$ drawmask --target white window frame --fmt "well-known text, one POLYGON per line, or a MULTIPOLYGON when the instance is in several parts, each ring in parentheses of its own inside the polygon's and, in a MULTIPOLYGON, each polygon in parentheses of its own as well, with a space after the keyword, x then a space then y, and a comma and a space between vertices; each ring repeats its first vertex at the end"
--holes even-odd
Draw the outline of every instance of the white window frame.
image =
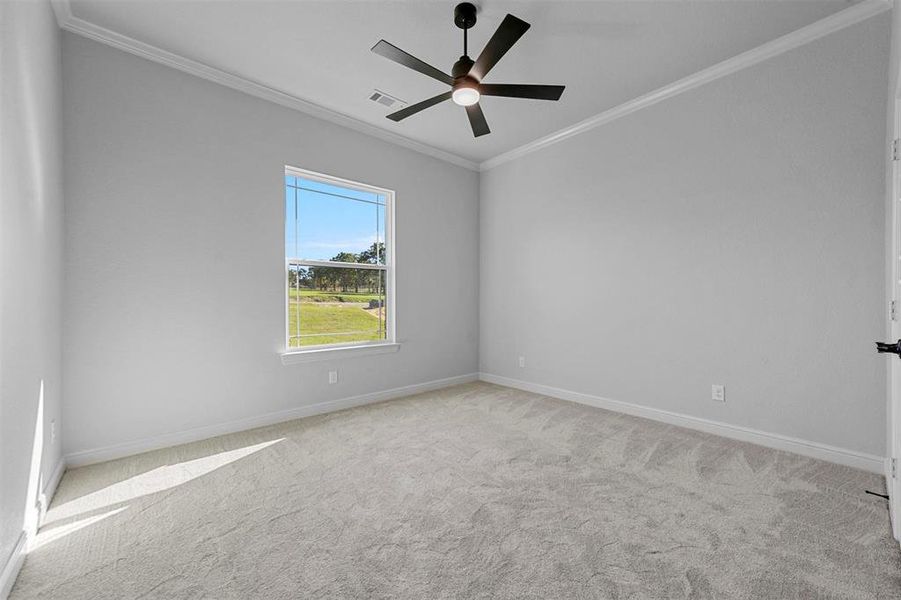
MULTIPOLYGON (((281 355, 284 364, 349 357, 371 354, 378 354, 396 352, 400 346, 396 340, 396 327, 395 276, 396 270, 395 233, 395 194, 393 190, 286 165, 282 179, 284 188, 284 176, 294 176, 335 186, 346 187, 385 196, 385 265, 361 263, 346 263, 305 259, 301 257, 285 257, 284 286, 285 310, 284 333, 284 349, 281 355), (311 266, 344 267, 358 269, 380 270, 385 272, 386 336, 384 340, 343 343, 294 348, 290 347, 289 316, 290 306, 289 273, 290 267, 295 266, 311 266)), ((282 223, 284 232, 286 223, 282 223)), ((283 240, 282 249, 286 245, 283 240)))

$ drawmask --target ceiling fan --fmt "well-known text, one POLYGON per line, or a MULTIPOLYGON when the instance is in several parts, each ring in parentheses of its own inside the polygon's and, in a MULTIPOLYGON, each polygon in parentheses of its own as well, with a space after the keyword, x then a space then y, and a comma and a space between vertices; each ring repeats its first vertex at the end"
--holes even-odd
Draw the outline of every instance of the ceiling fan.
POLYGON ((454 12, 454 22, 463 32, 463 55, 453 66, 450 75, 422 61, 384 40, 380 40, 371 51, 450 86, 451 90, 387 115, 388 118, 396 122, 449 99, 465 108, 475 137, 491 133, 479 102, 481 96, 496 96, 557 101, 563 93, 565 86, 555 85, 508 84, 486 84, 481 81, 495 65, 529 28, 530 24, 510 14, 506 16, 475 61, 468 56, 467 30, 475 25, 477 9, 472 3, 466 2, 456 5, 454 12))

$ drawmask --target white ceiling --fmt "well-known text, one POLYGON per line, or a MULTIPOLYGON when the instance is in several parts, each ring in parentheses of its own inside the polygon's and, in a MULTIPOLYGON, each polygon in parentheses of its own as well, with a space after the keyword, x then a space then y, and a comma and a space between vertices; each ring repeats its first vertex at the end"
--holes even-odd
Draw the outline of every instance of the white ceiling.
POLYGON ((492 134, 474 139, 463 109, 447 101, 397 124, 384 117, 390 110, 368 99, 375 87, 411 104, 447 90, 442 84, 369 52, 381 37, 446 72, 462 53, 462 33, 453 23, 454 0, 443 1, 153 0, 72 0, 73 16, 154 46, 259 83, 478 163, 568 126, 825 17, 855 3, 846 0, 564 1, 479 1, 479 21, 469 35, 470 55, 476 57, 505 14, 512 13, 533 26, 491 72, 485 82, 566 84, 567 88, 559 103, 486 97, 482 103, 492 134))

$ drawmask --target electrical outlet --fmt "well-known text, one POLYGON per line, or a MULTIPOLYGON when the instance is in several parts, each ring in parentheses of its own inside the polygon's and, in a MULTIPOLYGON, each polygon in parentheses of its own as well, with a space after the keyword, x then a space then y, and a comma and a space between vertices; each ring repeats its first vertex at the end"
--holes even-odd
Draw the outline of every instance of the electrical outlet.
POLYGON ((518 364, 519 368, 525 368, 526 364, 526 360, 524 356, 519 356, 518 360, 518 364))
POLYGON ((55 420, 51 420, 50 426, 50 430, 51 444, 55 444, 56 440, 57 433, 56 430, 56 425, 55 420))
POLYGON ((336 371, 329 371, 329 384, 336 384, 338 381, 338 371, 334 370, 336 371))
POLYGON ((712 389, 711 400, 719 402, 725 402, 725 386, 721 385, 713 384, 712 389))

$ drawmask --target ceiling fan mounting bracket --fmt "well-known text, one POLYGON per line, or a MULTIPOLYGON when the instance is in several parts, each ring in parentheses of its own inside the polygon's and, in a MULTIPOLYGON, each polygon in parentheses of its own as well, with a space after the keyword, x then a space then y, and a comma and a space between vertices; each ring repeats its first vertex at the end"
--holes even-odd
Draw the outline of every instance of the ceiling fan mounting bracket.
POLYGON ((454 21, 457 27, 465 30, 471 28, 476 24, 477 18, 477 10, 476 6, 468 2, 464 2, 457 5, 454 10, 454 21))

